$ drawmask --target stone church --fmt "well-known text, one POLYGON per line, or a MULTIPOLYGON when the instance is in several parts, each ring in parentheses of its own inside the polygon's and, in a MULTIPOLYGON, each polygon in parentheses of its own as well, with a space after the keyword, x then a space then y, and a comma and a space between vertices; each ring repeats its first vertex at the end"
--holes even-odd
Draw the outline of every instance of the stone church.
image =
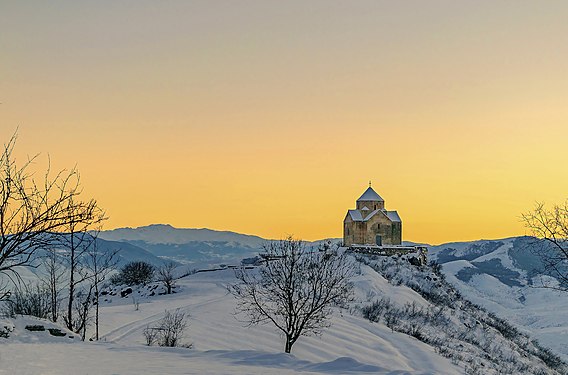
POLYGON ((389 211, 385 209, 385 202, 373 189, 370 183, 368 188, 356 202, 356 209, 348 211, 344 221, 344 246, 361 245, 401 245, 402 239, 402 222, 400 217, 396 211, 389 211))

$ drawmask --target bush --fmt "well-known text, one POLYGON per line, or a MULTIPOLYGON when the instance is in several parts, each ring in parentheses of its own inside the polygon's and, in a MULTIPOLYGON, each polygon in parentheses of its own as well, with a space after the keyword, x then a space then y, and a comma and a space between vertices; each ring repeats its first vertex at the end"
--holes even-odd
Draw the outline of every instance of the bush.
POLYGON ((127 285, 131 285, 146 284, 151 281, 152 281, 154 277, 155 267, 147 262, 141 261, 134 261, 123 266, 119 273, 111 277, 111 282, 116 285, 126 284, 127 285))
POLYGON ((148 326, 142 331, 148 346, 156 345, 167 347, 176 347, 178 346, 191 347, 191 344, 182 344, 181 342, 188 324, 188 316, 183 312, 178 309, 173 312, 167 310, 164 317, 155 327, 148 326))
POLYGON ((2 310, 2 314, 6 316, 13 317, 17 315, 29 315, 44 319, 47 319, 51 311, 50 293, 48 289, 35 285, 35 287, 26 287, 13 293, 7 301, 2 310))
POLYGON ((4 328, 0 328, 0 338, 9 338, 10 334, 13 330, 14 329, 7 326, 2 327, 4 328))

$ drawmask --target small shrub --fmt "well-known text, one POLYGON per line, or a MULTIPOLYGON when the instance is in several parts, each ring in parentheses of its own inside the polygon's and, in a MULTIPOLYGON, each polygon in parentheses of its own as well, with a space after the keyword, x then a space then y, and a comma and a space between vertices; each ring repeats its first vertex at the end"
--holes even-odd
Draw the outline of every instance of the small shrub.
POLYGON ((146 343, 146 345, 151 346, 156 344, 160 346, 169 347, 176 347, 180 346, 188 348, 191 348, 191 344, 184 344, 180 341, 183 339, 188 323, 188 315, 178 309, 173 312, 167 310, 164 317, 156 326, 152 327, 148 326, 144 329, 143 333, 146 343))
POLYGON ((14 317, 17 315, 28 315, 44 319, 47 319, 51 312, 50 293, 48 289, 35 285, 35 287, 28 287, 15 291, 6 302, 2 310, 2 315, 10 317, 14 317))
POLYGON ((152 327, 148 326, 144 329, 143 333, 146 343, 147 346, 153 346, 158 340, 160 332, 158 328, 156 327, 152 327))
POLYGON ((9 338, 10 334, 10 333, 14 330, 7 326, 2 327, 4 328, 0 328, 0 338, 9 338))

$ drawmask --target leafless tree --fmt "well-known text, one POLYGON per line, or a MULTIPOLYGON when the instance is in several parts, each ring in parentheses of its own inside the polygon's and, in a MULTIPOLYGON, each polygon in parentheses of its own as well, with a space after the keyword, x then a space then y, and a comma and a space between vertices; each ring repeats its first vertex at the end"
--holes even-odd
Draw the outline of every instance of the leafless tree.
POLYGON ((40 278, 45 287, 49 295, 51 319, 54 323, 59 319, 59 311, 62 300, 61 294, 63 286, 64 278, 66 271, 64 267, 64 261, 57 252, 57 248, 51 246, 46 249, 46 253, 42 261, 45 271, 45 275, 40 278))
POLYGON ((175 311, 166 311, 164 318, 159 321, 157 325, 152 327, 148 326, 144 329, 143 334, 148 346, 154 345, 156 342, 159 346, 172 347, 183 346, 188 347, 192 346, 187 344, 182 344, 181 340, 183 339, 188 323, 188 315, 177 308, 175 311))
POLYGON ((175 275, 176 264, 172 262, 168 262, 162 266, 157 269, 155 279, 163 284, 167 291, 167 295, 172 293, 172 288, 176 285, 176 281, 180 278, 175 275))
POLYGON ((96 205, 94 200, 80 201, 81 192, 79 175, 76 169, 65 170, 52 174, 49 165, 41 178, 37 178, 38 170, 34 171, 34 166, 37 156, 30 158, 22 164, 17 164, 13 154, 16 141, 16 134, 2 148, 0 156, 0 273, 7 274, 12 278, 19 279, 18 266, 30 266, 36 250, 47 247, 53 243, 53 234, 64 231, 71 223, 81 223, 92 220, 96 205))
POLYGON ((29 315, 45 319, 50 315, 50 303, 46 287, 39 284, 32 284, 30 285, 22 283, 16 291, 5 301, 0 314, 14 317, 17 315, 29 315))
POLYGON ((98 232, 92 232, 91 234, 95 239, 91 246, 87 250, 86 262, 85 265, 91 276, 91 280, 94 290, 95 318, 95 339, 99 341, 99 313, 100 291, 102 284, 110 273, 115 269, 118 261, 118 249, 105 252, 100 251, 96 239, 98 237, 98 232))
POLYGON ((290 237, 284 240, 271 242, 264 246, 266 263, 257 269, 249 270, 242 268, 235 273, 240 283, 229 286, 229 291, 237 298, 237 310, 247 314, 247 323, 251 325, 262 323, 271 323, 285 335, 285 352, 289 354, 298 337, 313 334, 320 334, 324 328, 328 327, 333 306, 343 306, 351 299, 352 289, 349 279, 353 273, 351 265, 344 254, 339 255, 333 252, 307 248, 303 242, 290 237))
POLYGON ((533 210, 522 215, 522 219, 525 225, 539 241, 541 243, 533 245, 533 252, 538 255, 543 265, 542 269, 538 270, 541 274, 552 276, 558 280, 558 285, 549 283, 542 279, 542 287, 568 291, 568 201, 561 205, 554 205, 551 209, 547 209, 544 204, 538 202, 533 210))
MULTIPOLYGON (((90 247, 95 246, 96 238, 90 230, 101 223, 105 218, 103 211, 94 202, 90 219, 78 221, 70 219, 65 231, 59 235, 59 246, 66 254, 66 259, 68 263, 68 290, 67 311, 63 318, 68 329, 75 330, 74 323, 76 321, 73 316, 74 310, 74 301, 76 288, 82 283, 94 276, 89 271, 88 267, 84 264, 88 258, 88 252, 90 247)), ((74 212, 77 208, 74 201, 70 199, 69 206, 69 212, 74 212)))
POLYGON ((68 325, 73 332, 80 334, 83 341, 85 340, 87 328, 91 319, 90 313, 93 302, 92 294, 93 292, 93 284, 89 284, 88 287, 82 288, 81 290, 77 291, 73 299, 73 307, 75 314, 72 315, 72 319, 68 325))

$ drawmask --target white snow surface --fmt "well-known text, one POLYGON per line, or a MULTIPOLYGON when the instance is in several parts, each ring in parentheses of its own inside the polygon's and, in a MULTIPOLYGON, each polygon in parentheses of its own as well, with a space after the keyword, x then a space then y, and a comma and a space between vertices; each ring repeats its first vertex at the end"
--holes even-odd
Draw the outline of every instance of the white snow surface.
POLYGON ((490 253, 479 256, 471 260, 455 260, 443 264, 443 271, 449 281, 469 300, 494 312, 538 340, 545 346, 550 348, 565 359, 568 359, 568 315, 564 312, 568 311, 568 296, 564 293, 550 289, 532 287, 525 282, 527 271, 515 267, 509 253, 516 238, 509 238, 498 240, 483 240, 470 242, 452 243, 437 246, 430 249, 429 258, 436 259, 436 253, 447 248, 455 249, 456 257, 464 256, 472 245, 482 245, 492 242, 502 242, 503 244, 490 253), (463 269, 475 267, 471 262, 478 262, 489 261, 498 258, 504 268, 512 270, 519 273, 522 286, 508 286, 495 277, 486 273, 475 275, 467 283, 455 276, 463 269))
MULTIPOLYGON (((234 315, 235 299, 227 292, 226 285, 235 281, 232 269, 191 275, 181 280, 176 294, 140 298, 139 311, 135 310, 131 296, 124 298, 113 296, 110 302, 101 303, 101 326, 102 338, 100 342, 88 342, 31 334, 21 328, 32 318, 16 318, 16 328, 10 338, 0 342, 0 374, 266 374, 312 373, 339 374, 361 373, 376 374, 458 374, 464 371, 434 352, 433 348, 414 338, 391 330, 382 324, 374 323, 347 311, 336 311, 331 319, 332 326, 320 336, 302 337, 294 346, 291 354, 283 354, 283 339, 272 325, 247 327, 242 318, 234 315), (144 345, 143 329, 161 319, 166 310, 179 309, 191 315, 185 343, 193 343, 193 349, 149 347, 144 345)), ((354 278, 358 303, 366 303, 379 295, 388 296, 402 303, 414 301, 421 304, 428 303, 406 286, 394 286, 366 266, 362 266, 360 275, 354 278)))

